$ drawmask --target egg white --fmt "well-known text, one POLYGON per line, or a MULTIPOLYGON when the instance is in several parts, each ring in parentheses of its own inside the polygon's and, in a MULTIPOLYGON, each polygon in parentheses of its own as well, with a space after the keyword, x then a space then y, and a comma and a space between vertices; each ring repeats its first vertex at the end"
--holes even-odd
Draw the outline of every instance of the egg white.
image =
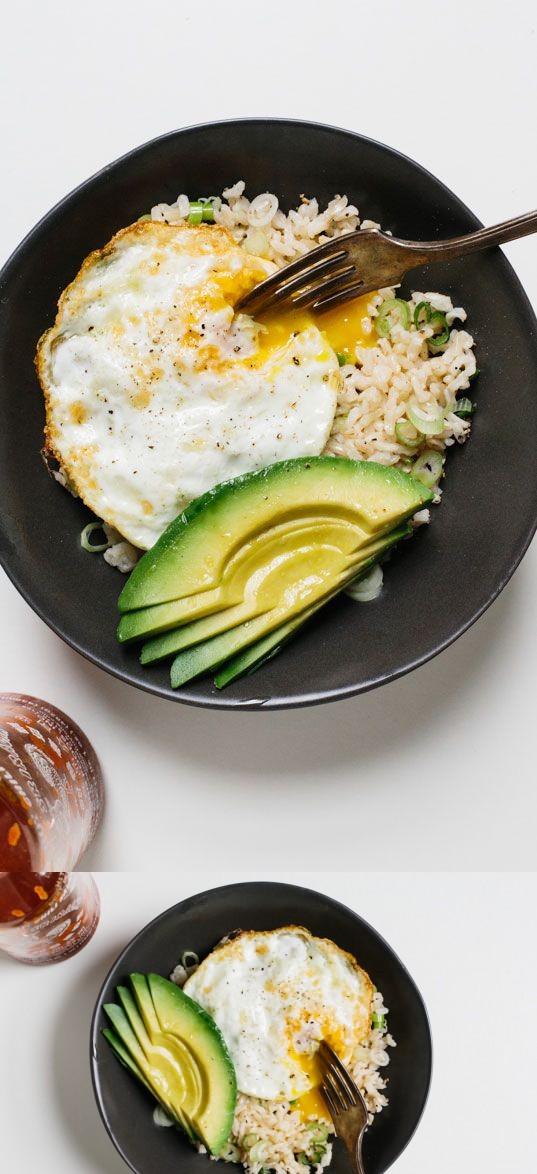
POLYGON ((333 421, 340 378, 335 352, 313 324, 274 349, 263 348, 263 336, 233 310, 236 301, 270 271, 270 264, 249 256, 223 227, 139 222, 119 232, 105 248, 90 255, 60 299, 56 323, 40 340, 36 363, 46 402, 46 445, 85 504, 138 548, 148 548, 191 500, 224 480, 290 457, 317 455, 324 449, 333 421))
POLYGON ((251 1096, 274 1100, 300 1099, 317 1081, 312 1060, 321 1039, 326 1039, 345 1063, 349 1063, 354 1049, 370 1030, 373 987, 369 978, 353 957, 328 940, 317 938, 301 927, 285 927, 273 931, 242 933, 213 950, 186 983, 183 989, 213 1016, 224 1036, 235 1066, 239 1091, 251 1096))

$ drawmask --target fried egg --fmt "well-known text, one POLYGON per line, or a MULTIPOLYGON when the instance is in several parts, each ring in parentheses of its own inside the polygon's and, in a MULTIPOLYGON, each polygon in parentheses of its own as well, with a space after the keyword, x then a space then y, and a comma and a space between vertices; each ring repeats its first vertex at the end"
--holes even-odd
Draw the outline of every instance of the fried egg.
POLYGON ((279 1101, 296 1099, 304 1117, 315 1116, 327 1117, 327 1110, 319 1090, 320 1077, 315 1054, 323 1038, 332 1046, 344 1063, 349 1064, 354 1050, 370 1031, 373 987, 369 978, 353 957, 329 940, 317 938, 304 928, 291 926, 265 932, 242 932, 221 944, 207 956, 185 984, 184 990, 213 1016, 224 1036, 235 1066, 239 1091, 254 1097, 279 1101))
POLYGON ((321 329, 307 316, 277 331, 273 323, 259 327, 244 315, 235 315, 234 304, 275 267, 248 254, 223 227, 142 221, 122 230, 102 249, 91 254, 60 298, 55 324, 39 341, 36 363, 46 402, 46 447, 84 503, 135 546, 148 549, 189 502, 220 482, 286 458, 321 454, 331 430, 341 378, 336 354, 321 329))

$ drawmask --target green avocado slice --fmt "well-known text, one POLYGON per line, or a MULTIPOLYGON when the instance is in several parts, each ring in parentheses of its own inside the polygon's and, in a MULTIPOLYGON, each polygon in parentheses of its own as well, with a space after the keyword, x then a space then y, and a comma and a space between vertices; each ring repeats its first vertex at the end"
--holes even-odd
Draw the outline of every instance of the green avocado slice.
POLYGON ((133 974, 129 977, 132 990, 122 985, 116 989, 121 1004, 105 1004, 104 1009, 113 1027, 103 1032, 119 1060, 148 1087, 160 1104, 185 1131, 192 1141, 201 1140, 211 1154, 217 1154, 228 1141, 234 1118, 237 1094, 235 1071, 225 1042, 215 1022, 198 1004, 172 983, 158 975, 133 974))
MULTIPOLYGON (((145 643, 140 656, 141 664, 152 663, 234 628, 261 615, 266 615, 271 609, 271 598, 281 596, 301 578, 297 568, 297 559, 301 553, 300 540, 315 539, 315 549, 312 553, 311 564, 319 570, 319 547, 324 539, 332 568, 334 572, 334 551, 331 544, 337 535, 338 541, 344 546, 343 537, 347 538, 347 546, 351 551, 360 541, 356 536, 352 542, 352 531, 347 528, 344 536, 337 533, 338 528, 331 522, 323 527, 310 528, 294 535, 295 549, 280 552, 278 560, 267 567, 264 573, 259 570, 255 579, 254 588, 240 605, 225 610, 155 637, 145 643)), ((359 550, 360 558, 365 563, 384 552, 387 544, 391 545, 408 532, 408 526, 392 532, 389 539, 385 536, 371 540, 359 550)), ((311 571, 308 553, 304 570, 311 571)))
MULTIPOLYGON (((285 554, 293 554, 299 545, 309 538, 313 546, 323 538, 337 542, 341 550, 350 552, 370 538, 357 519, 343 518, 317 513, 310 517, 305 514, 299 518, 291 519, 262 531, 253 539, 237 550, 225 565, 219 587, 165 603, 130 611, 122 615, 117 631, 118 640, 122 643, 136 639, 148 634, 160 634, 200 619, 223 614, 227 608, 230 620, 235 620, 231 608, 244 602, 248 594, 252 594, 252 583, 257 585, 261 568, 277 567, 285 554)), ((251 611, 251 616, 262 610, 261 605, 251 611)))
POLYGON ((221 665, 229 658, 293 620, 304 618, 307 611, 310 614, 343 588, 353 578, 368 567, 390 546, 402 536, 403 531, 399 527, 396 532, 384 536, 376 545, 370 544, 366 558, 361 551, 352 559, 340 560, 336 573, 326 577, 324 581, 307 587, 298 579, 300 587, 291 600, 267 612, 232 629, 178 653, 171 666, 171 686, 175 688, 221 665))
MULTIPOLYGON (((332 598, 340 591, 336 591, 329 597, 320 601, 292 620, 282 625, 252 645, 245 648, 223 664, 214 680, 215 685, 219 690, 241 677, 254 671, 278 653, 281 649, 304 624, 332 598)), ((413 532, 408 524, 393 531, 389 537, 385 539, 382 548, 376 556, 365 560, 363 566, 357 571, 357 575, 366 572, 389 548, 413 532)))
POLYGON ((284 461, 219 485, 192 503, 166 530, 154 546, 142 558, 130 576, 121 594, 118 606, 122 613, 162 604, 219 588, 226 569, 238 552, 254 546, 259 536, 274 526, 300 526, 303 516, 328 516, 361 525, 366 535, 383 532, 410 516, 430 500, 433 495, 422 484, 398 470, 370 462, 351 461, 345 458, 325 456, 284 461))
POLYGON ((196 1065, 187 1049, 179 1039, 165 1037, 159 1028, 156 1032, 147 1029, 143 1018, 130 990, 118 985, 117 994, 130 1023, 147 1058, 154 1068, 158 1068, 166 1082, 165 1088, 175 1089, 175 1097, 172 1101, 175 1110, 175 1114, 188 1134, 193 1135, 191 1119, 202 1099, 202 1083, 196 1065))
POLYGON ((218 1154, 227 1142, 231 1132, 235 1112, 237 1093, 235 1070, 224 1039, 214 1020, 198 1004, 172 983, 156 974, 147 974, 147 981, 153 1004, 162 1032, 167 1036, 180 1039, 190 1051, 195 1059, 202 1079, 203 1091, 201 1103, 191 1119, 197 1134, 211 1154, 218 1154))
POLYGON ((130 1052, 122 1043, 119 1037, 110 1028, 104 1028, 102 1034, 107 1040, 119 1060, 146 1088, 149 1092, 153 1093, 151 1086, 135 1062, 130 1052))
POLYGON ((151 1089, 152 1093, 163 1107, 185 1131, 192 1141, 196 1137, 190 1122, 186 1120, 180 1104, 182 1089, 178 1090, 175 1082, 169 1083, 169 1063, 165 1064, 167 1074, 163 1073, 160 1059, 154 1064, 155 1057, 150 1057, 143 1049, 124 1009, 116 1004, 107 1004, 103 1008, 114 1028, 114 1035, 119 1038, 120 1042, 131 1056, 133 1063, 130 1070, 136 1073, 135 1068, 142 1074, 144 1084, 151 1089))
POLYGON ((171 656, 185 648, 201 642, 224 631, 228 631, 260 613, 251 602, 243 602, 235 607, 224 609, 220 612, 156 636, 149 640, 143 645, 140 657, 141 664, 151 664, 171 656))
MULTIPOLYGON (((220 588, 200 593, 184 598, 153 606, 137 609, 122 615, 117 629, 117 638, 120 643, 126 643, 155 632, 162 632, 213 613, 229 605, 222 599, 222 592, 220 588)), ((230 605, 241 602, 241 594, 237 593, 236 598, 230 600, 230 605)))

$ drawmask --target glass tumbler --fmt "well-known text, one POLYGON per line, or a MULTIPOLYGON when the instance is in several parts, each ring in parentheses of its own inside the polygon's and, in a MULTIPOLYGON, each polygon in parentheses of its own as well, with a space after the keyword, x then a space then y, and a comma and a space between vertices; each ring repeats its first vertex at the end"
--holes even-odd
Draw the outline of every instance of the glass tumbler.
POLYGON ((0 868, 13 872, 33 870, 43 874, 51 869, 72 870, 93 838, 102 818, 104 802, 103 781, 97 757, 87 738, 77 725, 57 708, 38 699, 24 695, 0 693, 0 868))
POLYGON ((97 888, 90 873, 57 872, 41 873, 27 872, 0 872, 0 948, 18 960, 33 964, 45 964, 64 960, 72 956, 85 946, 95 931, 99 920, 100 904, 97 888))

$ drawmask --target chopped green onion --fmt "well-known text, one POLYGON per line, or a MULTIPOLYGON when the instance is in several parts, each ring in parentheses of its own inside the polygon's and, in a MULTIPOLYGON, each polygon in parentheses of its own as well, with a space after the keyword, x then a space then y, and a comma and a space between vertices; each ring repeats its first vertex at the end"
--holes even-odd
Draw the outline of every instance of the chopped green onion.
POLYGON ((155 1124, 160 1127, 170 1127, 176 1124, 174 1120, 161 1105, 157 1105, 153 1112, 153 1120, 155 1124))
POLYGON ((82 548, 86 551, 94 553, 101 553, 109 548, 111 544, 107 538, 104 543, 94 544, 90 542, 90 535, 97 530, 101 530, 104 534, 103 525, 101 522, 91 522, 82 531, 80 537, 80 541, 82 548))
POLYGON ((410 448, 417 448, 421 443, 422 439, 422 435, 418 429, 407 419, 403 419, 396 422, 394 431, 397 440, 402 444, 410 448))
POLYGON ((351 362, 350 356, 345 353, 341 352, 336 352, 336 356, 340 367, 344 366, 350 362, 351 362))
POLYGON ((464 397, 456 401, 456 405, 455 414, 462 419, 465 419, 471 416, 475 411, 475 406, 470 399, 464 397))
POLYGON ((372 1016, 372 1028, 376 1030, 387 1031, 387 1021, 385 1015, 373 1011, 372 1016))
POLYGON ((138 217, 137 222, 141 222, 150 221, 152 220, 151 214, 145 214, 138 217))
POLYGON ((427 301, 422 301, 417 304, 414 310, 414 324, 417 330, 421 329, 422 326, 427 325, 430 321, 432 309, 430 303, 427 301))
POLYGON ((258 1161, 263 1161, 268 1155, 269 1149, 267 1141, 260 1140, 249 1149, 249 1161, 254 1163, 258 1161))
POLYGON ((345 594, 356 602, 365 603, 375 600, 380 594, 383 582, 383 570, 377 563, 372 569, 365 573, 358 575, 356 579, 350 581, 345 589, 345 594))
POLYGON ((190 211, 187 218, 187 222, 194 225, 199 225, 203 222, 210 223, 214 223, 215 219, 214 214, 214 202, 217 197, 201 198, 189 202, 190 206, 190 211))
POLYGON ((312 1140, 315 1142, 324 1142, 329 1136, 329 1128, 319 1121, 312 1121, 305 1126, 311 1132, 313 1136, 312 1140))
POLYGON ((181 957, 181 964, 185 969, 190 968, 194 966, 199 966, 199 957, 195 952, 186 950, 181 957))
POLYGON ((298 1156, 300 1163, 304 1165, 309 1166, 310 1164, 310 1160, 308 1156, 307 1156, 305 1152, 301 1152, 298 1156))
POLYGON ((378 309, 377 316, 374 321, 375 328, 378 334, 382 337, 389 337, 391 331, 395 325, 399 324, 405 329, 409 328, 411 319, 408 303, 402 299, 396 298, 391 298, 383 301, 378 309))
POLYGON ((445 425, 445 421, 444 410, 435 405, 428 405, 429 411, 425 410, 416 400, 411 400, 407 406, 406 411, 407 418, 414 427, 424 436, 432 436, 439 435, 443 432, 445 425))
POLYGON ((441 453, 435 450, 429 449, 425 449, 416 459, 413 464, 411 472, 413 477, 419 480, 428 488, 432 489, 439 481, 442 472, 443 464, 443 457, 441 453))
POLYGON ((313 1147, 313 1152, 314 1160, 318 1163, 321 1159, 327 1152, 327 1147, 325 1144, 315 1143, 313 1147))
POLYGON ((436 311, 429 316, 428 325, 433 327, 434 331, 433 336, 427 340, 429 348, 435 351, 448 343, 450 336, 450 328, 447 323, 446 315, 440 311, 436 311))

